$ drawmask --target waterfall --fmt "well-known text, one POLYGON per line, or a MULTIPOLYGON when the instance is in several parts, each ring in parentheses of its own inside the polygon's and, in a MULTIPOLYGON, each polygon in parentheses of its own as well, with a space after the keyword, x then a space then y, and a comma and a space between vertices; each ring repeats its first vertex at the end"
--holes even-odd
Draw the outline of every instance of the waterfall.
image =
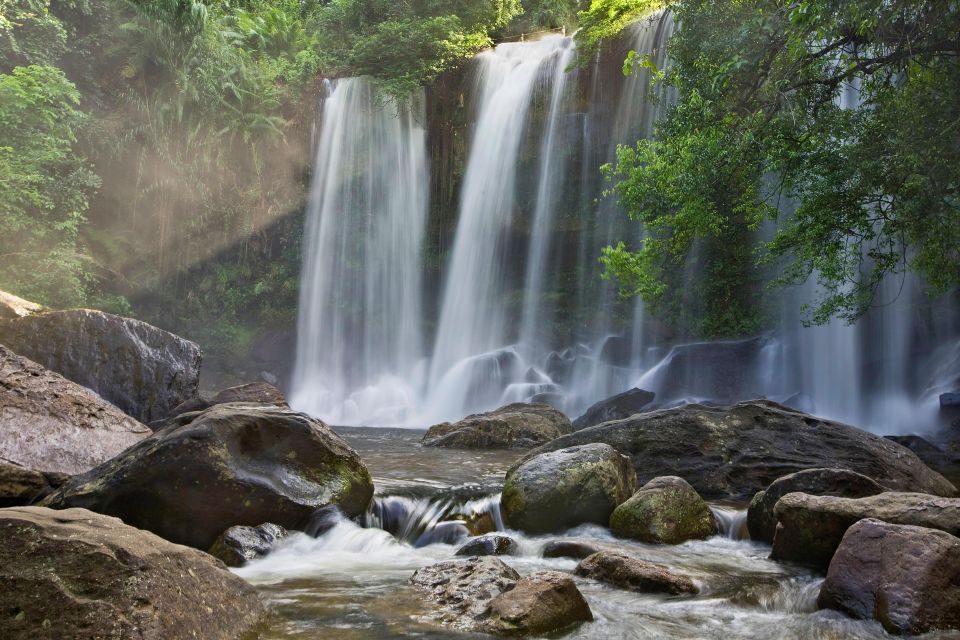
POLYGON ((429 180, 427 169, 423 95, 419 94, 402 104, 380 97, 367 79, 351 78, 331 82, 323 105, 304 240, 305 254, 298 322, 297 358, 292 383, 292 405, 335 423, 395 423, 404 419, 404 413, 419 392, 417 371, 424 356, 422 325, 422 250, 429 180))

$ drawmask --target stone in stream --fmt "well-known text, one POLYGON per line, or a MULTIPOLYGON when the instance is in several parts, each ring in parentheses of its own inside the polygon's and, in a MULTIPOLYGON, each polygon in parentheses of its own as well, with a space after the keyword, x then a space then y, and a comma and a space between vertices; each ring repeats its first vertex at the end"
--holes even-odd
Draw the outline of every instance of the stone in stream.
POLYGON ((0 510, 0 638, 93 638, 123 640, 129 638, 188 638, 216 640, 239 637, 253 628, 265 612, 254 588, 225 569, 223 564, 205 553, 165 541, 154 534, 125 525, 122 521, 81 509, 58 511, 34 507, 14 507, 0 510))
POLYGON ((516 542, 508 536, 500 534, 489 534, 471 538, 455 552, 454 556, 481 556, 508 555, 516 553, 518 549, 516 542))
POLYGON ((241 403, 218 405, 199 414, 187 425, 167 427, 89 472, 74 478, 44 500, 45 505, 57 508, 82 507, 121 518, 130 525, 149 530, 169 540, 207 551, 222 532, 235 525, 255 526, 268 521, 289 529, 302 529, 316 509, 334 503, 350 518, 365 512, 373 493, 371 477, 356 452, 324 423, 306 415, 275 406, 241 403))
POLYGON ((591 543, 573 539, 567 540, 554 540, 545 544, 542 550, 541 555, 546 558, 565 558, 582 559, 600 551, 600 547, 591 543))
POLYGON ((771 558, 775 560, 797 562, 825 570, 849 527, 861 519, 872 518, 893 524, 910 525, 942 530, 954 535, 960 535, 960 500, 916 493, 885 492, 872 496, 856 499, 827 496, 813 496, 801 493, 789 493, 776 502, 775 513, 778 523, 774 537, 771 558))
POLYGON ((774 537, 777 522, 774 513, 775 504, 787 493, 799 492, 814 495, 824 495, 851 498, 867 497, 884 492, 885 488, 867 476, 844 469, 808 469, 779 478, 763 491, 758 492, 752 499, 748 510, 747 521, 751 539, 771 543, 774 537))
POLYGON ((69 479, 69 475, 50 472, 41 472, 5 462, 0 461, 0 508, 15 506, 26 506, 46 496, 69 479))
POLYGON ((219 537, 209 549, 208 553, 224 562, 228 567, 240 567, 252 560, 264 557, 276 543, 287 535, 287 531, 282 527, 268 522, 255 527, 243 526, 235 526, 230 528, 219 537))
POLYGON ((573 421, 573 428, 578 431, 582 429, 613 420, 624 419, 640 412, 654 400, 656 394, 638 388, 634 388, 602 400, 589 407, 583 415, 573 421))
POLYGON ((588 444, 549 452, 527 459, 507 472, 501 499, 501 508, 505 523, 510 527, 534 534, 554 532, 587 523, 606 525, 614 509, 630 497, 636 489, 636 476, 629 459, 606 444, 588 444))
POLYGON ((432 426, 423 437, 423 445, 430 446, 476 449, 531 448, 573 431, 570 420, 560 411, 547 404, 513 403, 490 412, 471 415, 455 423, 443 423, 432 426))
POLYGON ((889 633, 897 635, 909 634, 916 635, 935 630, 960 629, 960 538, 942 531, 907 525, 896 525, 873 519, 863 519, 848 528, 831 562, 818 599, 818 606, 841 611, 856 618, 879 621, 889 633))
POLYGON ((0 458, 12 464, 44 473, 76 474, 84 472, 110 458, 151 434, 149 429, 91 391, 0 345, 0 458))
POLYGON ((686 481, 676 476, 665 476, 651 480, 626 501, 614 510, 610 518, 610 529, 618 536, 631 538, 648 543, 678 544, 689 540, 704 539, 716 534, 718 530, 717 523, 708 505, 686 481))
POLYGON ((200 348, 194 343, 141 321, 86 309, 37 313, 24 317, 0 321, 0 343, 75 382, 91 389, 129 415, 145 423, 165 417, 176 405, 197 395, 201 357, 200 348))
POLYGON ((646 593, 665 593, 675 595, 698 593, 698 589, 689 577, 671 572, 663 567, 645 562, 615 551, 600 551, 582 560, 575 569, 576 575, 590 578, 629 590, 646 593))
POLYGON ((579 621, 592 619, 589 608, 570 577, 556 572, 540 572, 524 578, 498 558, 486 556, 443 562, 421 568, 415 572, 409 582, 417 592, 424 595, 428 612, 423 616, 424 620, 467 632, 478 632, 508 635, 551 632, 568 626, 579 621))
POLYGON ((782 476, 809 468, 844 468, 866 475, 884 486, 896 491, 916 491, 946 496, 956 496, 956 488, 942 476, 929 468, 911 451, 891 441, 850 426, 818 418, 770 401, 756 400, 725 407, 711 407, 695 404, 636 415, 626 419, 602 424, 565 435, 528 453, 521 462, 548 452, 591 443, 604 443, 631 457, 640 483, 665 475, 682 476, 701 495, 710 498, 749 498, 782 476))

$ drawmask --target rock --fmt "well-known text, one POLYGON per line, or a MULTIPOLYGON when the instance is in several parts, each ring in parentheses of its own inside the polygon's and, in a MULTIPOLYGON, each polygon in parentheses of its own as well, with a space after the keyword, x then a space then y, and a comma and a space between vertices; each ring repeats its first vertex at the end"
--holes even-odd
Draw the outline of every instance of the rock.
POLYGON ((669 402, 684 401, 690 398, 697 398, 710 403, 726 404, 763 395, 768 387, 759 367, 764 347, 769 343, 763 338, 749 338, 740 340, 699 342, 674 346, 662 361, 643 378, 645 386, 656 393, 660 401, 669 402))
POLYGON ((505 521, 510 527, 534 534, 553 532, 588 523, 606 525, 614 509, 632 495, 636 488, 636 475, 628 458, 606 444, 589 444, 548 452, 528 459, 510 469, 507 473, 501 500, 501 510, 505 521))
POLYGON ((543 558, 565 558, 582 559, 600 551, 600 547, 593 544, 577 540, 553 540, 544 545, 541 554, 543 558))
POLYGON ((518 549, 516 542, 508 536, 500 534, 489 534, 471 538, 456 551, 454 555, 459 556, 479 556, 510 555, 516 553, 518 549))
POLYGON ((814 495, 822 495, 852 498, 868 497, 884 492, 885 488, 867 476, 844 469, 809 469, 784 476, 774 481, 766 490, 758 492, 752 499, 748 510, 747 523, 751 539, 757 541, 772 543, 777 522, 774 513, 775 506, 781 497, 789 493, 798 492, 814 495))
POLYGON ((80 507, 119 517, 130 525, 149 530, 169 540, 207 550, 221 533, 236 525, 256 526, 268 521, 289 529, 301 529, 317 508, 336 503, 348 517, 364 513, 374 492, 370 475, 355 451, 325 424, 306 415, 275 406, 241 403, 217 405, 197 415, 188 425, 167 427, 93 470, 73 479, 45 499, 44 504, 55 508, 80 507))
POLYGON ((206 410, 215 405, 242 402, 274 405, 284 408, 289 408, 286 398, 280 390, 271 384, 264 382, 254 382, 227 388, 212 396, 199 395, 183 402, 172 409, 166 419, 150 424, 155 428, 161 428, 168 425, 181 415, 206 410))
POLYGON ((197 395, 201 352, 196 344, 143 322, 93 310, 75 309, 42 313, 0 322, 0 343, 75 382, 91 389, 129 415, 145 423, 166 417, 171 409, 182 402, 197 395))
POLYGON ((456 423, 443 423, 430 427, 422 441, 425 446, 432 446, 477 449, 518 448, 532 448, 572 431, 572 425, 564 414, 547 404, 514 403, 487 413, 471 415, 456 423))
POLYGON ((69 479, 69 475, 50 472, 42 472, 29 469, 0 460, 0 507, 23 506, 29 505, 50 493, 69 479))
POLYGON ((628 367, 632 364, 633 354, 633 346, 632 341, 629 337, 619 336, 609 336, 604 341, 599 352, 599 359, 603 362, 618 367, 628 367))
POLYGON ((717 533, 717 524, 709 507, 689 484, 680 477, 666 476, 653 479, 642 487, 631 497, 612 512, 610 519, 610 528, 616 535, 650 543, 678 544, 688 540, 707 538, 717 533))
POLYGON ((234 526, 225 531, 213 544, 208 553, 224 562, 228 567, 240 567, 252 560, 265 556, 276 543, 287 535, 287 531, 282 527, 268 522, 255 527, 243 526, 234 526))
POLYGON ((895 524, 918 526, 942 530, 954 535, 960 535, 960 500, 915 493, 886 492, 872 496, 856 499, 826 496, 813 496, 801 493, 789 493, 776 502, 775 513, 778 523, 774 537, 771 559, 798 562, 825 570, 848 528, 861 519, 872 518, 895 524))
POLYGON ((939 629, 960 629, 960 539, 942 531, 906 525, 895 525, 872 519, 863 519, 848 529, 831 563, 818 598, 818 606, 841 611, 856 618, 878 620, 889 633, 897 635, 916 635, 939 629))
POLYGON ((126 525, 119 520, 80 509, 57 511, 34 507, 0 509, 0 595, 0 638, 191 638, 216 640, 239 637, 253 628, 264 613, 255 589, 207 554, 168 542, 153 534, 126 525))
POLYGON ((654 400, 655 394, 638 388, 634 388, 600 401, 589 407, 583 415, 573 421, 573 430, 579 430, 609 421, 627 418, 639 412, 654 400))
POLYGON ((688 481, 699 494, 712 498, 746 498, 765 488, 780 476, 810 468, 844 468, 863 474, 891 489, 901 491, 918 491, 947 496, 956 495, 956 489, 946 479, 923 464, 915 454, 895 443, 853 427, 817 418, 769 401, 757 400, 724 407, 693 405, 639 414, 623 420, 605 423, 563 436, 526 454, 524 461, 543 453, 589 443, 604 443, 631 457, 640 482, 645 482, 657 476, 677 475, 688 481))
POLYGON ((83 472, 112 457, 149 435, 150 430, 89 390, 58 375, 0 345, 0 458, 16 465, 46 473, 53 472, 73 475, 83 472))
POLYGON ((542 572, 523 578, 513 569, 497 558, 489 557, 472 557, 465 560, 448 561, 424 567, 415 572, 410 581, 413 588, 427 597, 430 611, 424 618, 428 621, 442 624, 460 631, 508 635, 545 633, 566 627, 578 621, 592 619, 589 608, 570 577, 558 572, 542 572))
POLYGON ((575 569, 576 575, 590 578, 634 591, 648 593, 665 593, 676 595, 697 593, 698 589, 689 577, 673 573, 662 567, 645 562, 618 552, 610 551, 601 551, 582 560, 575 569))
POLYGON ((488 617, 490 602, 498 595, 513 588, 521 576, 497 557, 485 556, 437 563, 421 568, 414 573, 410 581, 412 586, 427 597, 431 611, 425 616, 426 620, 452 627, 461 631, 480 631, 488 617))
POLYGON ((544 571, 518 579, 514 588, 497 596, 491 601, 487 629, 495 633, 506 635, 544 634, 568 627, 580 622, 593 620, 592 612, 570 575, 555 571, 544 571))
POLYGON ((530 398, 530 403, 539 404, 546 404, 560 410, 565 405, 565 399, 562 394, 554 392, 544 392, 536 394, 530 398))
POLYGON ((31 302, 4 291, 0 291, 0 320, 14 319, 31 315, 43 311, 44 307, 37 303, 31 302))
POLYGON ((919 436, 913 435, 906 436, 884 436, 887 438, 911 450, 928 466, 948 478, 960 477, 960 453, 939 447, 919 436))

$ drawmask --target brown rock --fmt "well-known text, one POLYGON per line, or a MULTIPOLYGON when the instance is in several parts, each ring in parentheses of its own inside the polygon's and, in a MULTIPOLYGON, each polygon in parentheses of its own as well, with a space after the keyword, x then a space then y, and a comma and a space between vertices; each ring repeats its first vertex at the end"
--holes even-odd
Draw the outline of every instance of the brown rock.
POLYGON ((49 472, 45 473, 29 469, 16 465, 0 461, 0 507, 23 506, 29 505, 46 496, 69 479, 68 475, 49 472))
POLYGON ((572 432, 573 428, 569 420, 563 413, 547 404, 529 403, 514 403, 486 413, 471 415, 456 423, 442 423, 431 427, 424 436, 422 442, 427 446, 483 449, 530 448, 540 445, 564 434, 572 432))
POLYGON ((512 589, 495 597, 490 604, 490 617, 486 625, 489 630, 501 634, 543 634, 562 629, 583 621, 591 621, 593 617, 589 607, 570 575, 554 571, 545 571, 521 578, 512 589))
POLYGON ((618 552, 610 551, 600 551, 582 560, 575 569, 575 575, 587 577, 633 591, 657 593, 666 593, 676 595, 697 593, 698 589, 689 577, 673 573, 662 567, 645 562, 618 552))

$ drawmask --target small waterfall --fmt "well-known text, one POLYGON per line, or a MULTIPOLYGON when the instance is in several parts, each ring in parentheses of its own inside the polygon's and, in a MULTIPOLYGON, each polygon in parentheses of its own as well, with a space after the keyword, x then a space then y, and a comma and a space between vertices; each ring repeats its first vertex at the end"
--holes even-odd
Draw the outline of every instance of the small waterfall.
POLYGON ((718 528, 719 535, 732 540, 748 540, 750 537, 747 528, 747 509, 737 509, 732 507, 716 505, 708 505, 715 518, 718 528))
POLYGON ((366 78, 347 78, 328 84, 329 95, 324 99, 304 241, 305 255, 298 325, 297 359, 292 384, 291 402, 299 408, 338 424, 358 422, 396 424, 419 392, 416 370, 424 355, 422 331, 422 244, 426 218, 428 177, 422 92, 401 105, 381 97, 366 78))

